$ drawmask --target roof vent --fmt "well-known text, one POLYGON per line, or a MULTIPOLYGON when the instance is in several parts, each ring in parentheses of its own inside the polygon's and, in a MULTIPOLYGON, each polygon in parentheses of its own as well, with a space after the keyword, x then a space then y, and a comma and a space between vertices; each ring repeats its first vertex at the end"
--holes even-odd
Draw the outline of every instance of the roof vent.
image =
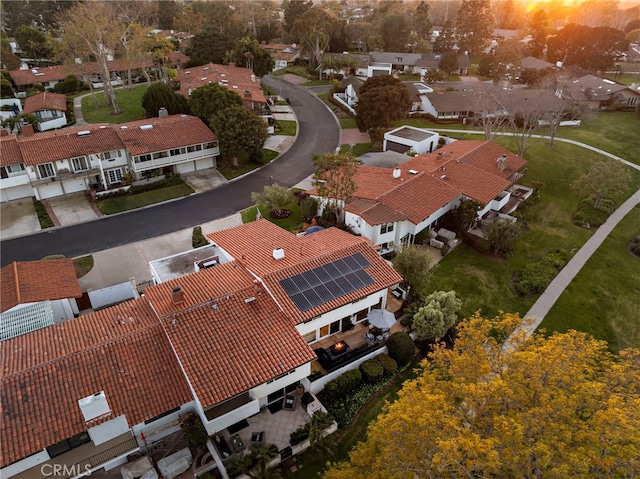
POLYGON ((204 81, 208 80, 207 79, 207 77, 203 77, 199 80, 204 81))
POLYGON ((416 170, 411 169, 407 171, 409 172, 408 173, 412 175, 415 175, 419 172, 416 170))
POLYGON ((98 128, 100 129, 105 129, 106 127, 106 125, 103 125, 98 128))
POLYGON ((251 82, 255 83, 256 82, 256 78, 255 74, 252 74, 251 77, 251 82))
POLYGON ((207 65, 207 67, 205 67, 204 66, 203 71, 208 71, 210 69, 207 65))
POLYGON ((191 74, 191 71, 187 71, 186 70, 185 75, 187 75, 191 74))
POLYGON ((145 124, 147 125, 141 125, 139 128, 142 130, 149 130, 153 129, 153 125, 149 124, 145 124))
POLYGON ((285 255, 285 253, 283 249, 281 248, 277 248, 273 250, 273 258, 276 260, 280 260, 284 259, 285 255))
POLYGON ((443 175, 441 176, 440 177, 441 180, 446 180, 447 178, 447 176, 445 175, 443 175))
POLYGON ((91 134, 91 131, 87 130, 82 130, 84 131, 79 131, 75 134, 80 137, 87 136, 91 134))
POLYGON ((120 129, 128 129, 128 126, 124 125, 126 126, 121 126, 120 129))
POLYGON ((99 392, 78 400, 78 404, 80 408, 86 423, 110 415, 112 412, 108 404, 104 391, 99 392))
POLYGON ((392 174, 393 178, 399 178, 401 175, 401 169, 399 168, 394 168, 392 174))
POLYGON ((179 286, 176 286, 172 288, 172 294, 171 301, 172 299, 172 304, 177 306, 178 305, 183 304, 185 301, 184 293, 183 289, 179 286))
POLYGON ((243 301, 247 304, 255 301, 257 299, 254 297, 249 297, 247 298, 243 301))

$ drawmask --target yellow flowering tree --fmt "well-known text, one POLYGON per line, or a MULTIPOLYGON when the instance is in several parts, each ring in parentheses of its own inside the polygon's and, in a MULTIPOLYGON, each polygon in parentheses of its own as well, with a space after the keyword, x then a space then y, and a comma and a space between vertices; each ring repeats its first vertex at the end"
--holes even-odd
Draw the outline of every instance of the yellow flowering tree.
POLYGON ((390 405, 369 428, 366 441, 359 444, 350 454, 350 461, 333 465, 324 475, 324 479, 393 479, 483 477, 533 478, 585 477, 634 477, 640 472, 640 350, 626 350, 615 356, 607 351, 606 343, 576 331, 545 337, 537 334, 522 345, 521 349, 508 353, 501 349, 502 342, 520 321, 517 315, 503 314, 491 321, 477 316, 460 324, 457 339, 453 349, 438 347, 422 365, 423 371, 417 379, 405 383, 397 401, 390 405))

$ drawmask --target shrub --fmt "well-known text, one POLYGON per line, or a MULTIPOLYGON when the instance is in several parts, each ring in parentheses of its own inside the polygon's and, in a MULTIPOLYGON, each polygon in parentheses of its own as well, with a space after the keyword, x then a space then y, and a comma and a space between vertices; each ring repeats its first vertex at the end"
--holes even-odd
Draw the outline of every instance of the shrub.
POLYGON ((205 446, 208 439, 207 433, 198 416, 194 414, 189 414, 185 419, 181 425, 181 428, 185 437, 190 445, 195 448, 200 448, 205 446))
POLYGON ((415 345, 408 333, 399 331, 392 334, 387 342, 387 345, 390 357, 394 359, 398 364, 402 366, 410 362, 413 358, 415 354, 415 345))
POLYGON ((57 93, 66 94, 78 91, 80 88, 80 81, 76 76, 72 74, 68 74, 64 80, 58 83, 54 86, 53 91, 57 93))
POLYGON ((197 248, 208 245, 209 243, 205 236, 202 234, 202 230, 200 226, 193 228, 192 241, 192 246, 193 248, 197 248))
POLYGON ((516 274, 514 285, 515 290, 519 295, 524 296, 531 294, 542 294, 556 275, 566 264, 568 260, 568 256, 562 252, 558 251, 546 255, 537 262, 528 264, 524 269, 516 274))
POLYGON ((630 251, 637 256, 640 256, 640 236, 637 236, 631 240, 629 247, 630 251))
POLYGON ((41 228, 44 229, 49 228, 55 226, 45 207, 41 201, 35 199, 35 197, 32 197, 35 209, 41 228))
POLYGON ((364 380, 369 383, 376 383, 381 380, 384 374, 384 369, 382 365, 377 358, 372 358, 360 364, 360 370, 362 373, 364 380))
POLYGON ((362 374, 359 369, 353 369, 348 371, 347 371, 336 378, 330 381, 325 385, 324 396, 330 401, 334 401, 349 393, 361 385, 362 381, 362 374))
POLYGON ((301 443, 309 437, 309 424, 303 424, 290 434, 290 444, 293 446, 297 445, 301 443))
POLYGON ((265 157, 264 152, 260 149, 254 149, 249 155, 249 159, 250 161, 259 165, 263 164, 265 161, 265 157))
POLYGON ((602 200, 598 208, 594 208, 594 201, 592 197, 588 198, 585 198, 581 201, 578 209, 574 214, 572 219, 574 224, 581 227, 597 227, 603 224, 611 213, 615 210, 615 204, 613 200, 606 198, 602 200))
POLYGON ((398 368, 396 361, 387 354, 383 353, 375 357, 382 366, 385 374, 392 374, 396 372, 398 368))
POLYGON ((307 197, 300 202, 301 213, 304 218, 313 218, 316 216, 318 208, 318 203, 317 199, 311 197, 307 197))

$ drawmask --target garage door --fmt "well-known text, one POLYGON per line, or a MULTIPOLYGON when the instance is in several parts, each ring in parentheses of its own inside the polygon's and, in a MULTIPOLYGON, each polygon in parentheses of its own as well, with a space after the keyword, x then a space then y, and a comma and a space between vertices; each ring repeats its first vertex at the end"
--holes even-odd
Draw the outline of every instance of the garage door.
POLYGON ((405 145, 395 142, 391 141, 387 141, 386 146, 386 150, 388 151, 392 151, 401 153, 405 153, 411 148, 407 145, 405 145))
POLYGON ((33 195, 33 188, 29 185, 21 185, 2 190, 2 201, 9 201, 17 199, 32 197, 33 195))
POLYGON ((57 182, 53 182, 48 184, 39 186, 37 187, 40 195, 40 199, 44 199, 63 195, 63 191, 61 183, 57 182))

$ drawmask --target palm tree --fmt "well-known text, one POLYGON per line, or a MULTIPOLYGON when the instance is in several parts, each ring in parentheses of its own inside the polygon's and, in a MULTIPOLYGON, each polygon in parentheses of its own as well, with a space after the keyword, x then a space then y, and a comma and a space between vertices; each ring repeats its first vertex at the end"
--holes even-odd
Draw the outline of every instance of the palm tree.
POLYGON ((324 430, 331 425, 333 421, 332 417, 328 413, 322 412, 316 412, 311 418, 308 423, 309 427, 309 436, 310 448, 319 452, 322 458, 325 454, 329 456, 332 455, 335 450, 335 442, 329 440, 324 430))
POLYGON ((264 474, 267 469, 270 462, 274 458, 278 455, 278 449, 276 445, 268 443, 260 443, 252 446, 251 455, 255 462, 257 463, 258 473, 264 474))

